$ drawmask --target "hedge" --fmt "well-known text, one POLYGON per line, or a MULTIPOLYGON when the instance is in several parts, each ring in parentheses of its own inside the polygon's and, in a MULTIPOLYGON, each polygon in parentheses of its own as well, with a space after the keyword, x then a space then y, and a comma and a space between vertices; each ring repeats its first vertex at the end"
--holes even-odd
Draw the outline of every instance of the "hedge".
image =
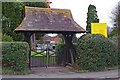
POLYGON ((18 71, 24 70, 28 68, 28 57, 29 47, 27 43, 23 42, 2 42, 2 66, 4 70, 5 68, 13 70, 18 71))
POLYGON ((85 35, 81 38, 79 40, 77 44, 76 51, 78 56, 76 62, 75 66, 76 65, 79 66, 79 69, 82 70, 95 71, 104 70, 108 68, 117 66, 118 62, 118 50, 116 45, 114 44, 108 39, 101 35, 97 35, 87 34, 85 35))
POLYGON ((62 44, 57 44, 55 52, 57 55, 57 59, 56 57, 57 60, 56 61, 58 65, 64 65, 66 60, 66 54, 67 50, 66 52, 66 47, 64 43, 60 43, 62 44))

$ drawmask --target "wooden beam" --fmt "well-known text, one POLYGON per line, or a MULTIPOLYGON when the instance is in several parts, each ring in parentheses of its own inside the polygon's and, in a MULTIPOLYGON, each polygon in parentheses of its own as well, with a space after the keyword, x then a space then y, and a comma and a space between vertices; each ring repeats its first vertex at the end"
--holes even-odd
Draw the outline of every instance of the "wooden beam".
POLYGON ((72 39, 74 34, 63 34, 66 46, 67 52, 67 56, 66 56, 67 60, 66 59, 67 63, 71 62, 71 64, 74 64, 75 60, 74 62, 74 58, 75 52, 73 48, 72 39), (67 58, 68 57, 70 57, 70 60, 69 62, 69 58, 67 58))
POLYGON ((30 70, 31 68, 31 43, 30 38, 33 33, 26 33, 28 32, 24 33, 24 41, 28 43, 29 45, 29 50, 30 48, 28 55, 29 59, 29 63, 28 66, 30 70))

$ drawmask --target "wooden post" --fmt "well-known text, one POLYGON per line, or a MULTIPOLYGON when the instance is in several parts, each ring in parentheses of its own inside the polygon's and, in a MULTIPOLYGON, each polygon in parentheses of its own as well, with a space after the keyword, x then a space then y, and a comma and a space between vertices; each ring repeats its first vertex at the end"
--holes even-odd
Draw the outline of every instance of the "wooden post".
POLYGON ((49 50, 48 45, 47 43, 46 55, 47 59, 47 63, 46 68, 48 68, 49 64, 48 66, 49 62, 48 63, 49 59, 49 50))
MULTIPOLYGON (((74 62, 74 57, 75 53, 72 42, 73 34, 63 34, 66 46, 67 50, 67 56, 65 57, 69 57, 69 55, 71 59, 70 63, 71 61, 71 64, 74 64, 75 60, 74 62)), ((68 64, 69 61, 69 58, 66 60, 68 64)))
POLYGON ((30 48, 28 56, 29 58, 29 62, 28 66, 30 70, 31 68, 31 43, 30 38, 32 34, 30 33, 26 33, 28 32, 24 33, 24 41, 28 43, 29 45, 29 50, 30 48))

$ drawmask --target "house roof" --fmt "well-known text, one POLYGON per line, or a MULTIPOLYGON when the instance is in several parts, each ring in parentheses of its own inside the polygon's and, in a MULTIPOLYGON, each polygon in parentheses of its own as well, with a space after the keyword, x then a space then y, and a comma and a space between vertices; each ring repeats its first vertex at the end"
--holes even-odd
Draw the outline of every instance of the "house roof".
POLYGON ((62 40, 58 35, 56 36, 52 36, 54 37, 48 36, 46 33, 42 38, 44 42, 53 42, 58 43, 62 41, 62 40))
POLYGON ((70 32, 75 33, 84 33, 85 31, 84 29, 73 20, 71 12, 69 9, 60 9, 46 8, 30 7, 26 7, 26 15, 22 22, 15 30, 15 32, 37 32, 52 33, 65 33, 63 32, 70 33, 68 32, 72 33, 70 32))

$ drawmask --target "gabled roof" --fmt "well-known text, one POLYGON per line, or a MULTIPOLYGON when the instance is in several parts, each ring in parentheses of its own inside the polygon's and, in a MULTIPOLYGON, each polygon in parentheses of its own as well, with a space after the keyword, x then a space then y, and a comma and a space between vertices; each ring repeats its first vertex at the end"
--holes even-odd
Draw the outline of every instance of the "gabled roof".
POLYGON ((72 17, 71 11, 67 9, 60 9, 46 8, 30 7, 26 7, 26 16, 20 25, 15 30, 15 32, 37 32, 52 33, 62 33, 66 32, 70 33, 68 32, 73 33, 83 33, 86 31, 74 21, 72 17))

